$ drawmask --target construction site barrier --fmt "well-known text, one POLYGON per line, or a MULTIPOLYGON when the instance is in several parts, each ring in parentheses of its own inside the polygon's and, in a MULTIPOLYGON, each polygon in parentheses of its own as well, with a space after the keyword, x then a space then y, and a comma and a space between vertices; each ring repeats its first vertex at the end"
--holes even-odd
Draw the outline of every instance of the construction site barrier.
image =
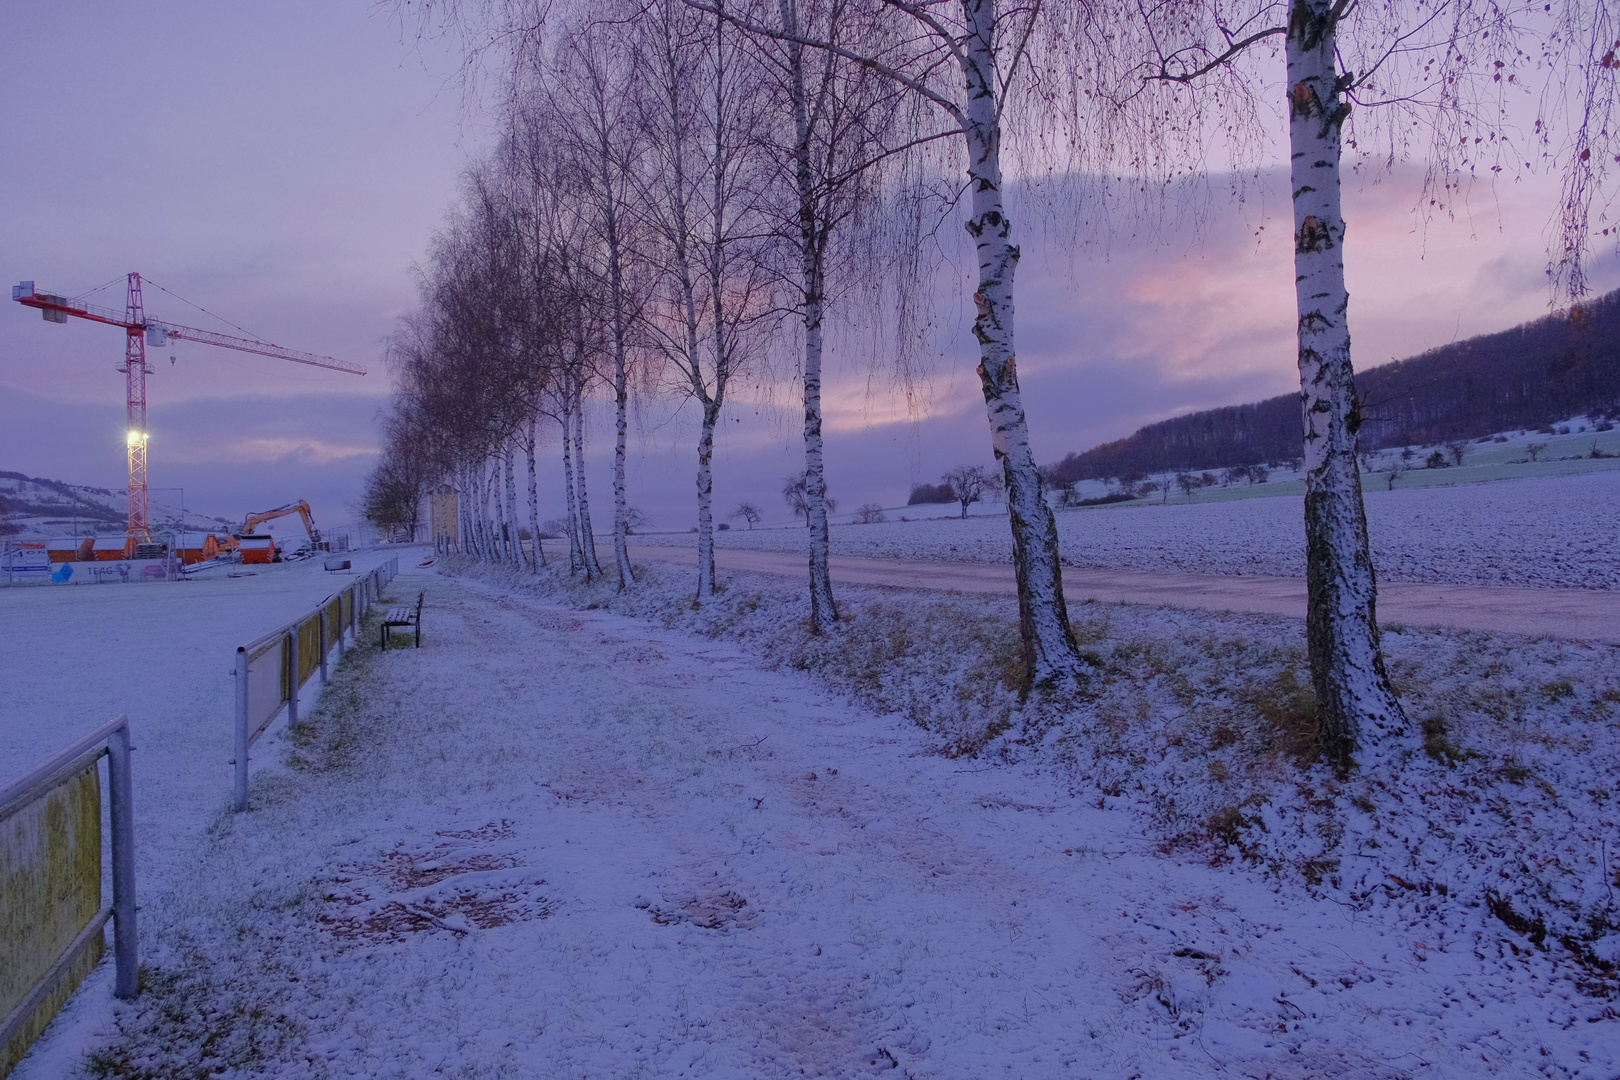
POLYGON ((240 812, 248 807, 248 766, 251 747, 285 709, 289 728, 299 723, 300 690, 318 672, 322 688, 329 677, 329 662, 335 649, 339 655, 358 640, 360 621, 398 573, 397 556, 355 580, 350 586, 331 596, 309 612, 237 649, 235 667, 235 787, 234 808, 240 812))
POLYGON ((103 929, 110 918, 115 925, 115 995, 128 999, 138 992, 138 970, 129 724, 120 715, 0 789, 0 945, 0 1015, 0 1079, 11 1073, 78 985, 101 959, 105 947, 103 929), (103 907, 102 792, 99 760, 106 756, 111 849, 112 903, 103 907))

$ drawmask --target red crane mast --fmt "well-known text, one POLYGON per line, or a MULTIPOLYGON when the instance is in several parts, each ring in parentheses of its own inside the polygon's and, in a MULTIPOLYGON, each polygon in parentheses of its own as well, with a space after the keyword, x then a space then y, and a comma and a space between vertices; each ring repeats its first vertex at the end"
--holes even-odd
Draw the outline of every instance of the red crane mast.
POLYGON ((64 324, 70 316, 123 328, 126 333, 125 359, 117 370, 126 374, 126 394, 129 489, 128 533, 140 543, 151 540, 148 513, 146 376, 152 373, 145 360, 146 344, 162 347, 170 338, 196 342, 364 376, 364 368, 335 358, 289 349, 269 343, 145 318, 140 273, 129 273, 126 306, 122 312, 36 291, 32 280, 13 287, 13 301, 41 310, 44 320, 64 324))

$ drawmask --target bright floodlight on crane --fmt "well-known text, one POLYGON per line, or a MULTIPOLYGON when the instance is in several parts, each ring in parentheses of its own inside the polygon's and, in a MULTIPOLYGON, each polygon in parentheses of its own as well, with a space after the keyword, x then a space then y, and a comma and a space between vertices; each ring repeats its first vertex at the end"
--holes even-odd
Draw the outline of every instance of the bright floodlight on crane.
POLYGON ((127 374, 127 437, 129 476, 128 534, 141 542, 149 541, 147 465, 146 375, 152 374, 145 361, 145 344, 163 347, 171 338, 194 341, 226 348, 359 375, 367 373, 361 366, 325 356, 289 349, 277 345, 149 319, 144 314, 141 275, 129 273, 126 308, 123 312, 71 300, 58 295, 37 292, 32 281, 23 281, 12 289, 13 300, 39 310, 47 322, 66 323, 70 316, 123 328, 126 333, 125 362, 117 369, 127 374))

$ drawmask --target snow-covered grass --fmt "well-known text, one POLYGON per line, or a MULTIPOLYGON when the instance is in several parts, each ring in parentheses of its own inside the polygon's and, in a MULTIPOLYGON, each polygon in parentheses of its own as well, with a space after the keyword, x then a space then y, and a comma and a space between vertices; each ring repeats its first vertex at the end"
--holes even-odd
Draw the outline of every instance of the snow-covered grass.
MULTIPOLYGON (((1585 475, 1423 489, 1368 490, 1365 499, 1375 562, 1381 580, 1540 587, 1620 589, 1620 470, 1585 475)), ((1295 497, 1170 505, 1131 505, 1061 512, 1056 516, 1065 564, 1082 568, 1300 577, 1305 573, 1302 500, 1295 497)), ((1010 537, 1005 517, 999 516, 842 526, 831 530, 834 555, 1010 563, 1010 537)), ((806 551, 806 532, 796 529, 718 533, 716 542, 724 547, 787 551, 806 551)), ((690 535, 637 537, 639 543, 687 546, 695 541, 690 535)))
POLYGON ((1020 706, 1014 608, 1009 600, 843 588, 840 632, 809 636, 801 591, 778 580, 732 576, 717 603, 694 610, 686 570, 651 567, 634 591, 462 566, 457 577, 402 576, 396 594, 428 589, 425 648, 352 653, 278 767, 258 776, 252 813, 219 815, 151 873, 142 908, 149 970, 144 998, 114 1010, 82 993, 20 1078, 34 1080, 88 1049, 98 1076, 372 1076, 1105 1076, 1610 1077, 1618 1070, 1613 763, 1620 739, 1620 649, 1464 633, 1391 631, 1385 641, 1415 729, 1343 779, 1298 760, 1312 725, 1298 621, 1092 603, 1072 610, 1094 674, 1088 692, 1042 709, 1020 706))
POLYGON ((807 634, 797 590, 774 579, 738 577, 719 604, 693 610, 687 596, 689 573, 659 566, 648 582, 627 596, 549 576, 528 587, 590 605, 639 614, 706 636, 740 640, 773 665, 815 672, 834 689, 873 709, 900 714, 931 735, 940 753, 1024 761, 1055 768, 1081 789, 1124 800, 1149 817, 1168 850, 1198 847, 1213 836, 1233 841, 1230 852, 1295 881, 1330 876, 1350 892, 1383 889, 1383 871, 1497 892, 1578 941, 1599 940, 1604 963, 1620 962, 1620 915, 1606 843, 1620 843, 1609 768, 1620 745, 1620 647, 1394 626, 1385 631, 1387 661, 1413 725, 1402 745, 1372 747, 1349 778, 1300 767, 1315 722, 1299 621, 1287 619, 1086 602, 1070 611, 1093 673, 1079 700, 1029 711, 1019 705, 1021 670, 1011 601, 976 597, 935 598, 881 590, 843 589, 844 624, 836 635, 807 634), (1373 867, 1339 865, 1345 859, 1371 859, 1373 867))

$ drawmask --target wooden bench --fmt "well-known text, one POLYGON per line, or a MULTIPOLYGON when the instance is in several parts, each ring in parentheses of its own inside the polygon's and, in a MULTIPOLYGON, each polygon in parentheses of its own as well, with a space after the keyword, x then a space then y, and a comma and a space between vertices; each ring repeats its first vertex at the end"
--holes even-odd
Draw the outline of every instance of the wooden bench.
POLYGON ((389 609, 381 622, 381 649, 387 650, 391 628, 408 626, 413 628, 415 636, 415 647, 421 647, 421 616, 424 598, 424 594, 419 592, 414 610, 408 606, 397 606, 389 609))

